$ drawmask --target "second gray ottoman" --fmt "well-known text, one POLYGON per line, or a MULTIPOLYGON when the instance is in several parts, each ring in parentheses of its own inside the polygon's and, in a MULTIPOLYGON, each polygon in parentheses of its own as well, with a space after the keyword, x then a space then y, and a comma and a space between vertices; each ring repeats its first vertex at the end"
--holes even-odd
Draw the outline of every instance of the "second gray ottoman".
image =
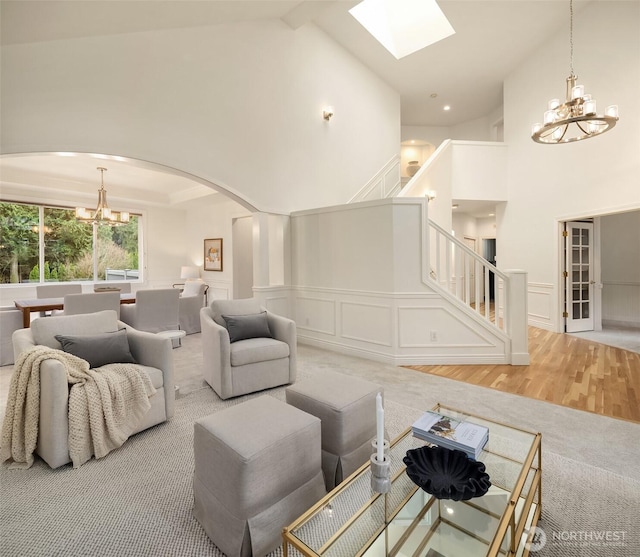
POLYGON ((194 515, 216 546, 229 557, 263 556, 277 548, 282 542, 282 529, 318 501, 325 493, 321 463, 320 421, 316 418, 265 394, 196 421, 194 428, 194 515))
POLYGON ((286 397, 287 403, 320 418, 322 426, 322 464, 327 490, 331 490, 369 460, 372 449, 371 440, 376 436, 376 394, 383 391, 380 386, 365 380, 332 371, 324 371, 321 375, 300 381, 286 389, 286 397))

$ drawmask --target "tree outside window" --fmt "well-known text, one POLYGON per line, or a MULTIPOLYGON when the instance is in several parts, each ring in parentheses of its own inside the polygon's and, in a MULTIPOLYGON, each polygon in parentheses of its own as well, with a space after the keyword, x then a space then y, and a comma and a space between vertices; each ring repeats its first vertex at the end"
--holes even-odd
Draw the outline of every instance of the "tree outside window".
POLYGON ((84 281, 82 280, 107 280, 107 269, 111 269, 125 278, 137 275, 139 256, 139 216, 132 215, 128 224, 116 227, 106 226, 97 226, 95 239, 92 225, 76 221, 74 209, 46 207, 16 203, 0 202, 0 283, 84 281), (43 270, 39 266, 41 251, 44 259, 43 270), (40 226, 44 243, 40 244, 40 226), (94 276, 94 261, 98 270, 94 276))

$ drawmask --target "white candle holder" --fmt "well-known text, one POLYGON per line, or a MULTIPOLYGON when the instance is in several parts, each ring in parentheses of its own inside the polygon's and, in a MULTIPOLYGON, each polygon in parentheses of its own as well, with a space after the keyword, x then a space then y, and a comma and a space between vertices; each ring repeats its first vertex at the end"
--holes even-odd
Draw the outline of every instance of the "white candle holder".
POLYGON ((371 486, 373 490, 378 493, 387 493, 391 490, 390 467, 390 457, 388 453, 390 445, 388 440, 384 440, 383 447, 383 460, 379 462, 377 455, 377 450, 378 446, 377 439, 373 439, 372 444, 373 452, 370 458, 371 474, 371 486))

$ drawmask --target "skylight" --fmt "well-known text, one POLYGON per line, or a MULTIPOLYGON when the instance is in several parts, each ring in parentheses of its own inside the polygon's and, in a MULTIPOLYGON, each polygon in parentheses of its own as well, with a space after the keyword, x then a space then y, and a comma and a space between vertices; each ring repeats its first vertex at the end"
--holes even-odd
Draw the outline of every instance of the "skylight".
POLYGON ((452 35, 455 31, 440 9, 435 0, 364 0, 348 11, 353 17, 389 51, 398 59, 408 55, 452 35))

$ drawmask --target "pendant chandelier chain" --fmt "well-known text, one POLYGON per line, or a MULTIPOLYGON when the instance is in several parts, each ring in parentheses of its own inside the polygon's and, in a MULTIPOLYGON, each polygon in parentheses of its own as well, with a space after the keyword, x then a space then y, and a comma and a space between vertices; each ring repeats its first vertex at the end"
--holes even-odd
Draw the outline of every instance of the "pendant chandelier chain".
POLYGON ((573 47, 574 49, 573 40, 573 0, 570 0, 570 75, 574 76, 573 59, 573 47))

